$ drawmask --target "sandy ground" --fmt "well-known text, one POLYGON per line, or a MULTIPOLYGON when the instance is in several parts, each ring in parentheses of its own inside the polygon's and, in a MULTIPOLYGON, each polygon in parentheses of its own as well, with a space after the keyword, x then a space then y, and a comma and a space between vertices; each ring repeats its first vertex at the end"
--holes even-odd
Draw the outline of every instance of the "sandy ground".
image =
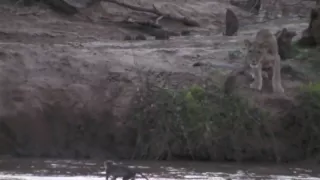
MULTIPOLYGON (((101 61, 108 62, 107 64, 113 66, 120 66, 117 71, 124 71, 126 67, 131 67, 138 64, 152 69, 162 71, 202 73, 204 69, 195 68, 191 65, 196 62, 205 62, 220 67, 229 67, 238 62, 237 60, 230 60, 228 56, 228 52, 238 50, 243 50, 243 40, 246 38, 252 38, 256 31, 262 28, 269 28, 274 32, 283 27, 287 27, 300 33, 307 25, 307 19, 280 19, 266 23, 254 24, 250 24, 240 27, 240 31, 238 36, 230 37, 223 37, 220 31, 222 24, 225 8, 230 6, 214 2, 210 3, 206 1, 188 4, 189 1, 185 1, 187 9, 199 12, 195 17, 204 25, 199 28, 189 28, 193 35, 185 37, 173 37, 169 40, 161 41, 157 41, 150 37, 145 41, 122 41, 124 35, 137 33, 137 32, 122 28, 111 22, 101 18, 95 24, 75 17, 64 17, 47 10, 35 7, 29 8, 18 8, 0 7, 0 30, 1 48, 19 52, 28 51, 33 51, 41 56, 48 56, 41 62, 48 60, 57 62, 58 57, 67 56, 72 59, 79 60, 79 63, 86 62, 90 63, 101 61), (220 9, 220 12, 210 13, 210 8, 220 9), (212 23, 205 21, 212 18, 212 23)), ((138 20, 143 15, 134 12, 128 13, 121 11, 121 13, 116 13, 115 5, 111 5, 106 8, 107 13, 112 14, 112 19, 118 19, 126 17, 129 13, 130 16, 136 15, 138 20)), ((176 22, 165 21, 167 27, 176 30, 187 28, 176 22)), ((97 17, 99 13, 93 14, 97 17)), ((101 13, 105 17, 105 13, 101 13)))

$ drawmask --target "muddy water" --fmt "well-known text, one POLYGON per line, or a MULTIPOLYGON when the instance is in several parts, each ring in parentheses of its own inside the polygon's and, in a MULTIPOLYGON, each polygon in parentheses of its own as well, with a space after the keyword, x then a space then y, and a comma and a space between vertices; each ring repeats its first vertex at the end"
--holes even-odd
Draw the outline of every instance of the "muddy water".
MULTIPOLYGON (((231 163, 193 162, 189 161, 179 162, 170 162, 154 161, 150 162, 146 161, 124 161, 120 163, 130 166, 128 167, 138 168, 148 176, 150 180, 154 179, 211 179, 215 180, 246 179, 278 179, 282 180, 287 179, 304 179, 313 180, 320 179, 320 167, 308 165, 287 165, 265 164, 245 164, 231 163)), ((39 179, 62 180, 85 179, 89 180, 104 179, 103 162, 101 161, 52 160, 46 159, 2 159, 0 162, 0 180, 8 179, 35 180, 39 179)), ((138 179, 143 179, 139 177, 138 179)))

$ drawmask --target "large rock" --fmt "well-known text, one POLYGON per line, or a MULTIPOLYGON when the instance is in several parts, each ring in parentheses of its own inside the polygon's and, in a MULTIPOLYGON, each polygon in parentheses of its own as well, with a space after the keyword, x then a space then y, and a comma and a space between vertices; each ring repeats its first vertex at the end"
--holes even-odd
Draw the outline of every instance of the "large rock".
POLYGON ((233 11, 229 8, 228 7, 226 11, 225 26, 225 30, 224 35, 228 36, 232 36, 237 34, 239 27, 239 21, 237 17, 233 11))
POLYGON ((320 5, 317 5, 316 7, 311 10, 310 15, 309 25, 308 28, 303 31, 301 39, 299 39, 298 43, 303 46, 315 46, 320 44, 320 5))

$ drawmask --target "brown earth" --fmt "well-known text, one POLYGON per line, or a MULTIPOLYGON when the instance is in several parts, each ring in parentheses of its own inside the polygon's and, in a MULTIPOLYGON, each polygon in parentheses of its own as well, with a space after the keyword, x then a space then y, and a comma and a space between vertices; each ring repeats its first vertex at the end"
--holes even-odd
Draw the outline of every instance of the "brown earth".
MULTIPOLYGON (((190 30, 192 35, 185 37, 174 37, 169 40, 154 40, 150 35, 146 41, 123 41, 124 36, 128 34, 141 34, 141 32, 125 28, 110 20, 121 20, 128 16, 138 19, 155 18, 144 13, 136 12, 111 4, 103 3, 104 13, 98 6, 82 12, 90 15, 96 22, 91 22, 84 18, 59 15, 43 7, 22 8, 3 5, 0 6, 0 69, 1 74, 0 79, 1 84, 0 93, 0 140, 1 146, 0 153, 22 156, 73 157, 112 157, 129 158, 133 150, 135 141, 135 130, 130 124, 130 104, 136 93, 142 86, 141 78, 146 78, 161 85, 168 77, 173 87, 185 87, 214 72, 217 82, 223 82, 226 72, 239 64, 240 60, 233 60, 228 57, 228 52, 241 49, 245 38, 251 37, 258 30, 263 27, 268 27, 274 32, 283 27, 287 27, 300 33, 308 24, 306 19, 282 19, 265 23, 248 25, 250 14, 228 4, 207 0, 195 1, 169 0, 160 4, 163 10, 175 12, 179 9, 182 14, 192 16, 200 22, 201 27, 188 28, 178 22, 170 20, 163 20, 161 24, 173 31, 190 30), (225 9, 230 8, 238 15, 244 18, 239 22, 247 25, 241 27, 238 36, 232 37, 225 37, 221 35, 225 9), (198 61, 206 65, 198 67, 191 66, 198 61)), ((302 83, 286 78, 283 83, 289 92, 302 83)), ((250 91, 262 103, 264 98, 270 105, 270 95, 262 95, 250 91)), ((152 1, 132 1, 138 4, 151 5, 152 1)))

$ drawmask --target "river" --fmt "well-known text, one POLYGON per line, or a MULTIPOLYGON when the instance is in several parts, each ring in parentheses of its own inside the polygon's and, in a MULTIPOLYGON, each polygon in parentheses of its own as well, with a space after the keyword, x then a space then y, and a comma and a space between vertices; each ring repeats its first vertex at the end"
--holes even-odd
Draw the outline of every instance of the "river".
MULTIPOLYGON (((221 163, 205 162, 183 161, 121 161, 121 163, 129 166, 130 167, 138 168, 149 177, 150 180, 191 179, 231 180, 236 179, 265 179, 294 180, 298 179, 315 180, 320 180, 320 168, 315 165, 297 164, 293 165, 273 164, 261 164, 221 163)), ((0 160, 0 179, 3 180, 59 180, 83 180, 81 179, 92 180, 104 179, 105 174, 103 166, 103 161, 87 160, 62 160, 40 159, 22 159, 4 158, 0 160)), ((142 179, 144 178, 138 177, 135 179, 142 179)))

